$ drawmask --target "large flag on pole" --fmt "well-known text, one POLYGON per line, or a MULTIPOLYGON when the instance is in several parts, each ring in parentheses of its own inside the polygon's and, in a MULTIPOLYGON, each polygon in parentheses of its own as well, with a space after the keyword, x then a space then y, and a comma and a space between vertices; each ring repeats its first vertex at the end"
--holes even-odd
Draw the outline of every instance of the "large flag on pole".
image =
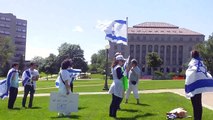
POLYGON ((192 59, 190 62, 186 71, 186 76, 185 87, 186 97, 192 97, 197 94, 205 92, 213 92, 213 80, 212 76, 208 73, 206 67, 200 59, 192 59))
POLYGON ((106 35, 105 39, 109 40, 110 41, 118 44, 122 44, 127 45, 127 21, 123 20, 115 20, 113 21, 108 25, 104 31, 105 31, 106 35))

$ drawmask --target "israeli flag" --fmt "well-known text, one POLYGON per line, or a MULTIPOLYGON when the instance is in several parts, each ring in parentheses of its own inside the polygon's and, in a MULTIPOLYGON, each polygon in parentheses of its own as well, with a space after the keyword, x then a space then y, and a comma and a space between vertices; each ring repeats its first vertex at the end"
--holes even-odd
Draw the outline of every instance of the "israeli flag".
MULTIPOLYGON (((72 83, 78 76, 79 74, 80 76, 81 70, 82 69, 70 69, 66 70, 70 73, 70 78, 72 79, 72 83)), ((59 88, 59 85, 60 81, 59 83, 60 77, 60 76, 59 74, 55 82, 56 88, 59 88)))
POLYGON ((186 71, 185 89, 186 97, 190 98, 197 94, 205 92, 213 92, 213 80, 212 76, 208 73, 206 67, 203 63, 200 58, 196 59, 193 58, 190 62, 186 71))
POLYGON ((0 98, 3 99, 7 97, 8 97, 8 93, 10 86, 11 81, 13 73, 18 71, 16 71, 16 70, 12 68, 13 69, 10 69, 7 75, 7 79, 1 80, 0 81, 0 98))
POLYGON ((7 83, 7 79, 3 79, 5 80, 0 80, 0 98, 3 99, 7 97, 8 96, 7 83))
POLYGON ((110 41, 118 44, 122 44, 127 45, 127 21, 123 20, 115 20, 111 22, 108 27, 107 26, 105 30, 104 30, 106 34, 105 40, 106 39, 110 41))

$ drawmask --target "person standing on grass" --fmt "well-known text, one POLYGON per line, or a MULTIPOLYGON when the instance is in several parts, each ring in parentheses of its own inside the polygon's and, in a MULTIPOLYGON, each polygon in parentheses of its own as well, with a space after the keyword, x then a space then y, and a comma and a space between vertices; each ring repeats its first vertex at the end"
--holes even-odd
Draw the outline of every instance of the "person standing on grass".
POLYGON ((112 93, 112 100, 110 105, 109 116, 112 117, 116 118, 117 111, 123 98, 124 94, 124 90, 122 80, 123 74, 122 67, 124 63, 125 60, 122 55, 117 55, 119 56, 116 56, 115 60, 112 65, 113 70, 112 72, 113 78, 113 82, 110 87, 109 92, 111 95, 112 93))
POLYGON ((34 69, 36 68, 36 64, 32 62, 30 64, 30 68, 24 71, 22 75, 22 84, 24 87, 24 95, 22 101, 22 107, 26 108, 26 106, 25 106, 28 94, 30 93, 30 98, 28 106, 28 108, 32 108, 34 95, 35 91, 33 81, 37 81, 38 79, 38 77, 36 76, 34 76, 34 69))
MULTIPOLYGON (((72 93, 71 90, 70 84, 72 80, 72 76, 70 74, 68 70, 70 69, 72 65, 72 61, 69 59, 65 59, 61 64, 61 69, 59 73, 59 94, 66 95, 68 95, 72 93)), ((68 116, 72 113, 68 112, 64 112, 66 113, 58 113, 58 116, 68 116)))
POLYGON ((8 71, 7 78, 8 84, 9 96, 8 105, 8 109, 13 109, 14 105, 15 102, 17 97, 19 84, 18 82, 19 80, 19 75, 18 70, 19 66, 16 62, 15 64, 13 64, 11 69, 8 71))
POLYGON ((141 70, 140 69, 137 65, 138 64, 136 59, 132 59, 131 62, 131 66, 129 72, 129 87, 126 93, 126 102, 124 103, 128 103, 128 99, 131 92, 132 90, 134 95, 134 96, 137 101, 137 104, 139 104, 139 100, 138 89, 138 85, 140 77, 141 70))
POLYGON ((185 87, 186 97, 190 98, 192 103, 194 120, 202 120, 202 93, 205 92, 213 92, 213 81, 212 77, 207 71, 206 67, 201 59, 198 51, 194 50, 191 52, 191 56, 192 58, 188 65, 188 69, 186 70, 186 74, 185 87))

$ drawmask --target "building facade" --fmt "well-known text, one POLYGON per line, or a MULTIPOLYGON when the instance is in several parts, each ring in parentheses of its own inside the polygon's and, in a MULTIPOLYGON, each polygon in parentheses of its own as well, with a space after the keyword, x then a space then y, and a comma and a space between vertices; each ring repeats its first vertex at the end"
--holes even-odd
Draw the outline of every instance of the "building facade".
POLYGON ((27 28, 27 22, 26 20, 15 18, 17 17, 10 13, 0 13, 0 37, 9 37, 11 38, 15 45, 15 53, 10 62, 19 62, 21 57, 23 57, 25 61, 26 42, 27 28))
POLYGON ((147 75, 151 75, 153 71, 152 70, 146 63, 146 55, 151 52, 156 52, 163 61, 163 66, 162 64, 160 68, 157 69, 164 73, 175 72, 173 73, 181 72, 183 69, 183 65, 189 61, 190 57, 190 51, 194 48, 196 44, 201 43, 203 42, 205 37, 203 34, 187 29, 183 28, 179 28, 179 27, 171 24, 159 22, 144 22, 146 23, 138 24, 128 28, 128 46, 121 45, 117 45, 113 43, 110 43, 111 46, 110 51, 110 57, 117 52, 121 52, 126 58, 129 54, 131 59, 134 58, 138 61, 140 67, 143 71, 143 74, 147 75))

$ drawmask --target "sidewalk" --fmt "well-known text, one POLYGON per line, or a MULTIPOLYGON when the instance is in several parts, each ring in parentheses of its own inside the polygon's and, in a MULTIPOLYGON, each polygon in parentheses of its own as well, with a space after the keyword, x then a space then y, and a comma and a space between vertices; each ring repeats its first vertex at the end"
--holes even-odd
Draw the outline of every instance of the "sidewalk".
MULTIPOLYGON (((153 93, 160 93, 169 92, 177 94, 181 96, 185 97, 185 93, 184 89, 161 89, 157 90, 143 90, 138 92, 142 94, 153 93)), ((202 100, 203 106, 211 110, 213 110, 213 92, 211 93, 203 93, 202 96, 202 100)), ((108 94, 108 92, 79 92, 79 95, 91 95, 104 94, 108 94)), ((35 94, 35 96, 50 96, 50 93, 44 93, 42 94, 35 94)), ((23 87, 19 87, 19 91, 23 91, 23 87)), ((19 94, 18 97, 23 97, 23 94, 19 94)))

